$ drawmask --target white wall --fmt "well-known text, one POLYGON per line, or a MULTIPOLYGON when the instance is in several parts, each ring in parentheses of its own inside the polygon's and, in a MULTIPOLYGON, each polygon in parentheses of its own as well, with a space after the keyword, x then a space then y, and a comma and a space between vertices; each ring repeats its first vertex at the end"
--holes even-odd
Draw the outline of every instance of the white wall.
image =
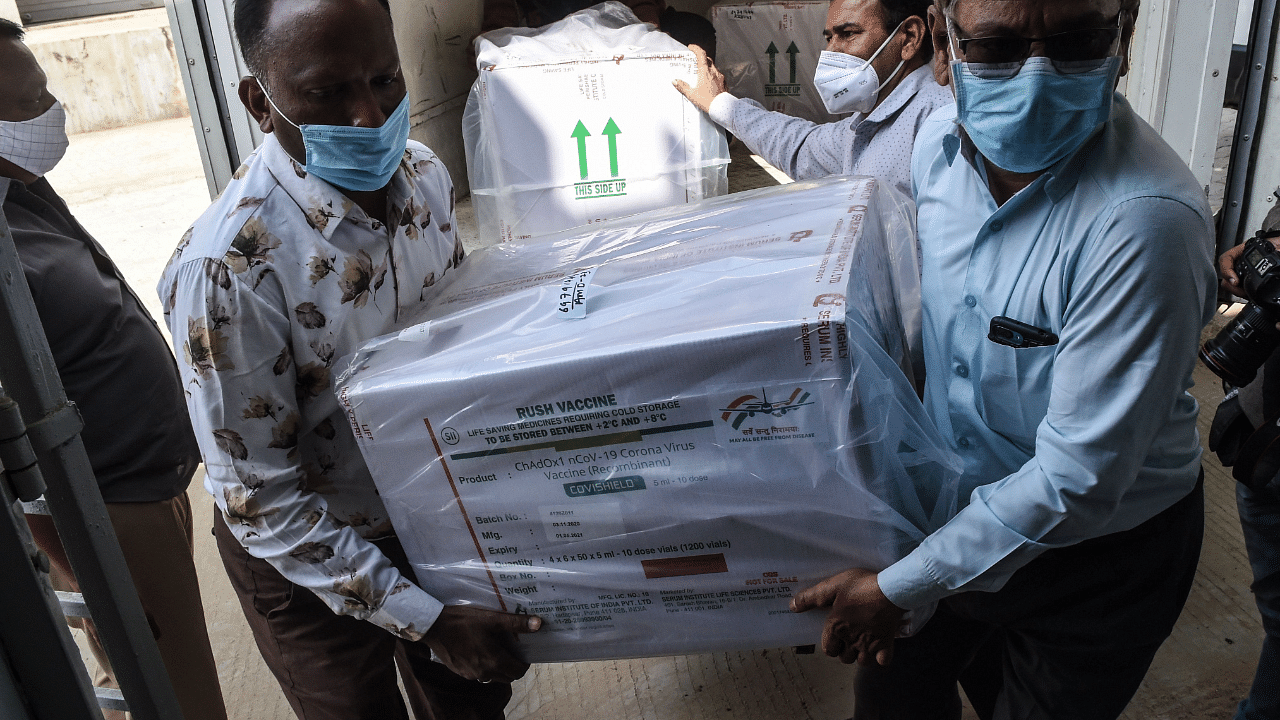
POLYGON ((470 53, 471 41, 479 33, 483 0, 391 0, 398 44, 411 102, 411 137, 431 147, 441 158, 449 170, 460 197, 469 192, 461 131, 462 117, 467 95, 477 74, 470 53))
POLYGON ((0 18, 7 19, 21 24, 21 18, 17 7, 16 0, 0 0, 0 18))
POLYGON ((1143 0, 1131 50, 1131 71, 1120 87, 1138 114, 1151 124, 1188 164, 1202 185, 1209 185, 1221 118, 1229 56, 1237 18, 1238 0, 1143 0))
POLYGON ((1239 3, 1238 11, 1235 23, 1235 30, 1233 39, 1233 43, 1237 45, 1246 45, 1248 42, 1250 26, 1253 14, 1254 4, 1251 0, 1244 0, 1239 3))
POLYGON ((1265 217, 1280 201, 1280 152, 1275 151, 1280 145, 1280 101, 1280 53, 1274 53, 1270 70, 1271 77, 1266 93, 1265 110, 1261 118, 1254 141, 1257 149, 1257 161, 1252 167, 1252 190, 1246 206, 1248 211, 1243 225, 1244 235, 1241 240, 1250 236, 1261 227, 1265 217))
POLYGON ((48 76, 49 86, 67 110, 67 131, 73 134, 135 125, 152 121, 188 116, 188 109, 173 40, 165 11, 159 8, 97 19, 93 22, 36 25, 28 28, 26 43, 48 76))

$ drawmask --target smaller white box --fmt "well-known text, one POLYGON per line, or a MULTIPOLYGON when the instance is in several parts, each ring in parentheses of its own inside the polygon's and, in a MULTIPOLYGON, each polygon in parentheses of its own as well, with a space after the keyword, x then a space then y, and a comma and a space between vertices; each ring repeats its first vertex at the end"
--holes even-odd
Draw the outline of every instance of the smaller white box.
POLYGON ((828 113, 814 85, 814 76, 820 52, 827 46, 823 36, 829 0, 777 0, 757 2, 721 2, 710 8, 710 17, 717 34, 717 66, 725 76, 728 91, 738 97, 756 100, 768 109, 820 123, 833 122, 845 116, 828 113))
POLYGON ((677 78, 696 84, 695 57, 684 46, 639 21, 620 3, 604 3, 541 29, 502 29, 477 38, 478 79, 472 88, 464 118, 464 134, 473 199, 482 240, 489 242, 522 239, 723 194, 727 189, 728 148, 724 133, 671 85, 677 78))

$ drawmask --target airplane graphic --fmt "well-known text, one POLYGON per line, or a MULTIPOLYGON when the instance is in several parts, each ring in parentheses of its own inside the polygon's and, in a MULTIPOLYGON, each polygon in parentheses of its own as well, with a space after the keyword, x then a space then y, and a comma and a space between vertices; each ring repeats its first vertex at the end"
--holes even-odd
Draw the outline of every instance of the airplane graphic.
POLYGON ((721 409, 722 419, 728 423, 735 413, 738 417, 732 422, 733 429, 738 429, 742 422, 757 415, 766 415, 779 418, 794 410, 814 403, 808 399, 812 396, 801 388, 796 388, 785 402, 770 402, 767 397, 767 391, 762 388, 762 395, 758 398, 753 395, 745 395, 736 399, 726 407, 721 409))

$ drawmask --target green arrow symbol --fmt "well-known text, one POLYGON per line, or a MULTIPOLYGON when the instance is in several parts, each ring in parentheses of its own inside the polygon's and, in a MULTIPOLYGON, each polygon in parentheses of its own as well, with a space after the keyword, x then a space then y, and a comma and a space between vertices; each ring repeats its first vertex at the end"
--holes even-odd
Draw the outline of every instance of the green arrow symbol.
POLYGON ((579 121, 571 137, 577 139, 581 179, 586 180, 589 176, 586 149, 586 138, 590 136, 583 122, 579 121))
POLYGON ((765 52, 769 57, 769 84, 776 84, 776 57, 779 51, 774 43, 771 41, 765 52))
POLYGON ((796 59, 800 51, 793 40, 787 49, 786 53, 789 55, 790 65, 790 83, 794 85, 797 80, 797 64, 796 59))
POLYGON ((602 134, 608 136, 609 144, 611 177, 619 177, 619 168, 616 136, 621 132, 614 120, 610 118, 602 134))

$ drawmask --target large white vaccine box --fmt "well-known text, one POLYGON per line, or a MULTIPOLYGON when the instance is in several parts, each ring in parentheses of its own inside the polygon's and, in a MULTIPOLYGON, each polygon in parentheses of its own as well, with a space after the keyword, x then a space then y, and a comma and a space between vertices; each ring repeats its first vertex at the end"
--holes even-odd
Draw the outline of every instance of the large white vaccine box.
POLYGON ((957 469, 903 371, 908 356, 893 266, 915 256, 895 257, 893 236, 912 230, 902 199, 868 179, 837 178, 732 196, 537 239, 484 247, 436 285, 428 313, 398 334, 381 337, 341 363, 337 392, 421 586, 444 602, 541 615, 544 629, 519 641, 531 661, 561 661, 786 646, 818 642, 825 613, 791 614, 787 605, 794 592, 850 567, 882 569, 908 552, 953 509, 957 469))

